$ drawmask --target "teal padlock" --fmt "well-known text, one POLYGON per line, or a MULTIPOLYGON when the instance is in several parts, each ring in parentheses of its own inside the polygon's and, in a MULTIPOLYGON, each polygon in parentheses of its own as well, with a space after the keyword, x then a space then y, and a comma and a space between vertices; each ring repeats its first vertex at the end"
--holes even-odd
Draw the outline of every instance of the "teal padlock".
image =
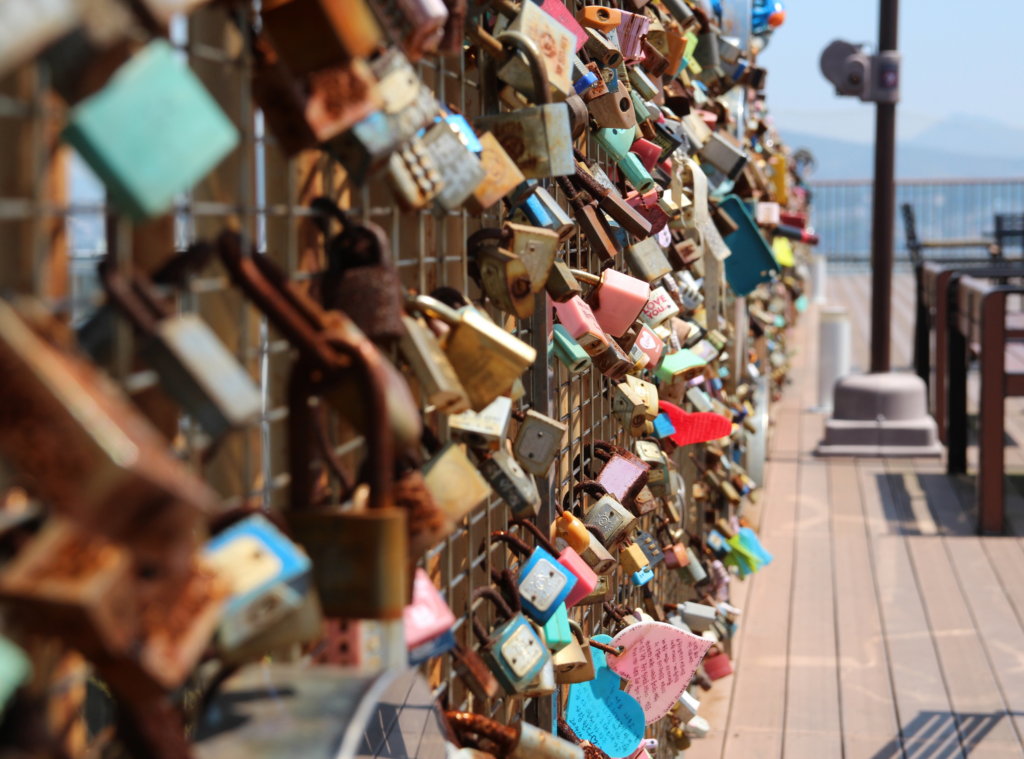
POLYGON ((649 119, 652 115, 643 100, 635 89, 630 91, 630 95, 634 107, 634 111, 636 118, 638 124, 649 119))
POLYGON ((684 348, 672 354, 665 356, 655 373, 661 381, 670 383, 678 379, 686 379, 695 374, 706 366, 706 361, 688 349, 684 348))
POLYGON ((590 368, 592 364, 591 358, 562 324, 556 324, 553 329, 552 352, 570 373, 580 373, 590 368))
POLYGON ((640 194, 645 194, 655 187, 655 182, 650 174, 643 165, 642 161, 635 153, 627 152, 626 155, 616 161, 618 167, 633 186, 640 194))
POLYGON ((548 649, 553 653, 557 653, 571 643, 574 638, 569 623, 569 619, 564 601, 558 607, 553 615, 543 626, 544 637, 548 649))
POLYGON ((171 209, 176 195, 202 179, 239 144, 239 132, 193 72, 165 39, 154 40, 124 64, 100 91, 81 102, 72 110, 62 138, 76 149, 106 185, 111 202, 123 212, 138 220, 160 215, 171 209))
POLYGON ((603 128, 595 131, 591 134, 614 161, 618 161, 628 154, 634 140, 634 129, 603 128))

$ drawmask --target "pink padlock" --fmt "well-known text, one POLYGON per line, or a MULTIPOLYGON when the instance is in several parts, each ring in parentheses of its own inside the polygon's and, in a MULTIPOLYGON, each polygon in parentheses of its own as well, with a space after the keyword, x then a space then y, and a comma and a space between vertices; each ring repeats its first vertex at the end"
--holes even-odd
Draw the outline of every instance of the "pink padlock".
POLYGON ((607 269, 600 275, 595 275, 585 271, 573 269, 572 273, 577 279, 594 286, 586 299, 600 327, 614 338, 622 337, 637 319, 650 298, 650 285, 643 281, 613 269, 607 269))
POLYGON ((580 556, 574 549, 568 546, 560 552, 543 533, 537 525, 527 520, 514 520, 512 523, 528 530, 534 536, 536 544, 557 558, 562 567, 577 578, 577 582, 564 601, 566 608, 570 608, 591 593, 596 588, 598 580, 597 574, 580 556))
POLYGON ((604 329, 590 306, 577 295, 569 300, 563 303, 554 302, 553 305, 559 321, 589 356, 599 355, 609 348, 604 329))
POLYGON ((650 466, 630 451, 606 441, 599 440, 594 443, 594 456, 606 463, 594 479, 611 495, 627 508, 633 510, 637 496, 649 480, 650 466))
POLYGON ((645 168, 648 172, 652 171, 657 163, 662 151, 661 147, 641 137, 635 141, 629 151, 634 153, 639 157, 645 168))
POLYGON ((665 347, 664 342, 650 327, 644 324, 637 336, 636 345, 647 355, 650 360, 647 368, 652 370, 656 369, 660 362, 664 352, 665 347))
POLYGON ((435 638, 450 629, 456 623, 456 618, 425 570, 417 567, 414 577, 412 602, 403 609, 403 619, 406 644, 410 650, 435 638))
POLYGON ((647 35, 650 25, 650 20, 646 15, 632 13, 620 10, 621 18, 617 31, 619 46, 624 59, 628 62, 639 61, 644 57, 642 50, 643 38, 647 35))

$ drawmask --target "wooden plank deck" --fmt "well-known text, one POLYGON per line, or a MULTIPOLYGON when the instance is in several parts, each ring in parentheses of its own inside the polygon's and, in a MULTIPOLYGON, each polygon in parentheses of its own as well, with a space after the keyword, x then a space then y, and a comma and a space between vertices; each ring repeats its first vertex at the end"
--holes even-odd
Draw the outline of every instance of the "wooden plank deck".
MULTIPOLYGON (((761 539, 775 558, 770 566, 743 582, 733 580, 733 601, 743 609, 741 631, 733 642, 734 676, 718 681, 704 697, 700 712, 713 726, 707 738, 694 740, 685 759, 964 759, 968 757, 1024 757, 1024 537, 976 537, 974 530, 972 477, 947 478, 942 460, 818 459, 812 453, 822 433, 823 417, 808 411, 816 402, 817 318, 813 308, 793 334, 799 351, 784 398, 773 410, 774 430, 762 504, 761 539)), ((870 281, 866 275, 833 276, 829 286, 833 303, 847 306, 853 327, 853 366, 862 372, 868 365, 870 281)), ((1022 398, 1007 404, 1007 433, 1016 443, 1007 448, 1009 530, 1024 536, 1024 498, 1015 486, 1024 480, 1024 411, 1022 398)), ((904 370, 912 364, 913 286, 909 275, 895 276, 892 366, 904 370)), ((971 446, 968 466, 975 466, 978 452, 971 446)))

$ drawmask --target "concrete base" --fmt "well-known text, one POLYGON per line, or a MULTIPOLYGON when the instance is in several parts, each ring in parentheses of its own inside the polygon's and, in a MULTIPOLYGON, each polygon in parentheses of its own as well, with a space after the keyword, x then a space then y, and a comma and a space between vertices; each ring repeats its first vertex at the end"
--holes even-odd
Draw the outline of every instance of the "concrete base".
POLYGON ((826 422, 826 434, 815 452, 821 456, 900 457, 939 457, 943 451, 935 421, 927 412, 925 383, 916 375, 887 373, 845 377, 836 383, 834 391, 834 417, 826 422))

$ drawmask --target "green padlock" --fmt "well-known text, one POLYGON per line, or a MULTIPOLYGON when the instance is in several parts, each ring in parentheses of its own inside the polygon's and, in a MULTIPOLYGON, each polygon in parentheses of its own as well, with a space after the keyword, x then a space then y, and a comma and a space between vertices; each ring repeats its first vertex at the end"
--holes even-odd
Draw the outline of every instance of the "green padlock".
POLYGON ((616 161, 618 167, 636 190, 642 194, 646 193, 655 188, 655 183, 650 174, 643 165, 640 159, 635 153, 628 152, 621 158, 616 161))
POLYGON ((557 653, 570 644, 575 639, 570 626, 565 602, 561 602, 551 617, 543 626, 544 637, 548 649, 553 653, 557 653))
POLYGON ((618 161, 627 156, 634 140, 634 129, 605 128, 594 131, 592 135, 613 160, 618 161))
POLYGON ((555 324, 553 330, 553 336, 552 347, 554 355, 560 360, 570 373, 576 374, 585 371, 591 367, 592 361, 590 357, 562 324, 555 324))
POLYGON ((239 132, 192 71, 177 58, 177 53, 167 41, 159 39, 153 41, 119 69, 102 90, 83 101, 71 111, 63 138, 77 150, 105 184, 112 202, 122 211, 139 220, 163 214, 171 208, 176 195, 199 181, 239 144, 239 132))
POLYGON ((696 375, 707 364, 704 360, 688 349, 684 348, 672 354, 665 356, 655 374, 661 381, 670 383, 679 380, 684 380, 696 375))

